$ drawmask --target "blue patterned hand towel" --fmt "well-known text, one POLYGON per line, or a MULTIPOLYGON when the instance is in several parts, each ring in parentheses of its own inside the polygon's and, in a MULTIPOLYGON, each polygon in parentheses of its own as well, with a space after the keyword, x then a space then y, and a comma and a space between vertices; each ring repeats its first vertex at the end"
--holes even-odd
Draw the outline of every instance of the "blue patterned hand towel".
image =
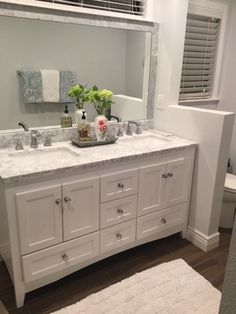
POLYGON ((72 71, 60 71, 59 75, 60 79, 59 78, 60 83, 59 90, 59 102, 62 103, 71 103, 74 101, 68 95, 68 90, 73 86, 77 84, 76 73, 72 71))
POLYGON ((42 103, 43 101, 42 81, 41 71, 17 71, 17 73, 22 79, 22 83, 24 102, 27 103, 42 103))

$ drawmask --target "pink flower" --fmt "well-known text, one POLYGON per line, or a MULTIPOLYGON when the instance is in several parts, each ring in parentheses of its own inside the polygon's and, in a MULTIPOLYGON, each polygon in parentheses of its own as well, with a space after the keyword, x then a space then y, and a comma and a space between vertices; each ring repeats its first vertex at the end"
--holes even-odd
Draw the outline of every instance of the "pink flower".
POLYGON ((100 131, 105 132, 107 131, 107 126, 105 125, 100 125, 99 129, 100 127, 100 131))
POLYGON ((104 123, 104 120, 99 120, 98 124, 101 126, 104 125, 105 121, 104 123))

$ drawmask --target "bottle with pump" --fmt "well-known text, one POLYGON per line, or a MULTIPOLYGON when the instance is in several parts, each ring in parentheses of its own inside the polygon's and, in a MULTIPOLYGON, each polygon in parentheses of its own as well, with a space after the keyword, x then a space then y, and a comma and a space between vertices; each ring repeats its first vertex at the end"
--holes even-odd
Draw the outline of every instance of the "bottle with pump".
POLYGON ((82 114, 81 121, 78 126, 78 129, 79 141, 84 141, 89 140, 90 132, 90 124, 87 120, 85 113, 87 112, 83 111, 82 114))
POLYGON ((72 127, 72 117, 69 115, 68 106, 65 106, 64 114, 61 118, 61 127, 63 128, 72 127))

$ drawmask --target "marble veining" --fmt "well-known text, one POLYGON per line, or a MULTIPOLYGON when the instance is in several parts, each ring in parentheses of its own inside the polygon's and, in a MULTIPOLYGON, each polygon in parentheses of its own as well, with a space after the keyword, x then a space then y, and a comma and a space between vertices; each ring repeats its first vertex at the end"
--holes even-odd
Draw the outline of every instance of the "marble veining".
MULTIPOLYGON (((26 147, 22 152, 16 152, 14 148, 0 149, 0 175, 1 179, 4 184, 23 181, 34 178, 39 178, 45 176, 60 174, 72 174, 74 170, 95 167, 117 163, 122 161, 133 160, 141 157, 150 156, 156 156, 166 151, 184 149, 191 146, 196 146, 195 142, 170 135, 163 135, 153 130, 146 131, 141 135, 125 136, 119 139, 115 144, 86 148, 78 148, 72 145, 69 141, 63 142, 55 142, 52 147, 46 149, 48 152, 48 158, 40 159, 37 155, 37 150, 26 147), (64 149, 73 153, 68 158, 60 158, 60 153, 58 153, 59 158, 56 157, 55 151, 64 149), (32 152, 36 156, 24 161, 25 156, 29 154, 32 152), (50 155, 50 150, 54 150, 53 159, 53 163, 50 155)), ((45 151, 44 146, 40 146, 39 152, 45 151)))

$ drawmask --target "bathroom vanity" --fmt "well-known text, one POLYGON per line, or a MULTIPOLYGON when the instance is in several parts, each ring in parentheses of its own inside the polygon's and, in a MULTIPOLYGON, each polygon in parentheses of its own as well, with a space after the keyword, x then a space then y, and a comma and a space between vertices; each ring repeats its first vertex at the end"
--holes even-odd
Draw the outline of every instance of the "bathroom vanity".
POLYGON ((22 152, 8 148, 0 150, 1 202, 1 210, 4 214, 5 220, 0 223, 5 226, 7 243, 2 254, 15 288, 17 308, 23 306, 25 293, 52 282, 84 267, 112 255, 144 243, 159 239, 178 232, 184 237, 187 224, 194 159, 196 143, 173 136, 165 136, 153 131, 141 135, 125 136, 112 145, 82 149, 78 149, 68 142, 57 142, 51 147, 34 150, 26 147, 22 152))

